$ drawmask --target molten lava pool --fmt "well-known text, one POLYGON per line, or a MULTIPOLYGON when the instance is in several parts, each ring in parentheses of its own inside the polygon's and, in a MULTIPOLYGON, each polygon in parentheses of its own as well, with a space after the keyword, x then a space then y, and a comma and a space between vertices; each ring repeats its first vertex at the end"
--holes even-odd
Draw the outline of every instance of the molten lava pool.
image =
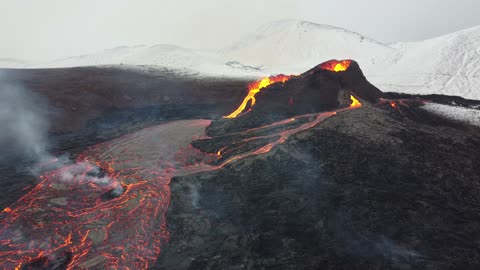
POLYGON ((146 129, 96 146, 83 153, 77 163, 51 172, 43 176, 43 181, 33 190, 1 214, 0 229, 0 269, 19 269, 27 263, 46 264, 52 261, 66 260, 65 265, 70 269, 111 269, 146 269, 155 261, 160 251, 161 243, 168 239, 164 215, 169 204, 170 197, 169 182, 171 177, 186 171, 195 171, 195 166, 188 166, 184 163, 191 163, 188 159, 201 159, 203 155, 190 147, 191 140, 203 135, 206 126, 211 122, 207 120, 176 121, 174 122, 146 129), (107 170, 108 176, 101 178, 87 178, 87 171, 96 164, 107 170), (119 184, 124 187, 124 192, 118 198, 102 199, 102 195, 119 184))

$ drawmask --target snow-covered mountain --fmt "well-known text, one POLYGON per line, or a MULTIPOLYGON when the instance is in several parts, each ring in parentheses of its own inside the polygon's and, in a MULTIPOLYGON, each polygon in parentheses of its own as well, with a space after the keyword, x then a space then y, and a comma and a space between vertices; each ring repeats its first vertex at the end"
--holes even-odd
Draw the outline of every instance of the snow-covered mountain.
POLYGON ((480 99, 480 26, 423 41, 391 44, 384 44, 354 32, 336 27, 295 20, 287 20, 270 23, 261 27, 232 45, 217 51, 203 51, 183 48, 171 45, 120 47, 88 55, 67 58, 47 63, 31 65, 30 67, 63 67, 101 65, 126 65, 130 66, 153 65, 185 70, 207 75, 238 76, 262 76, 279 73, 298 74, 321 62, 331 59, 354 59, 359 63, 368 79, 384 91, 429 94, 433 93, 442 94, 459 95, 467 98, 480 99))
POLYGON ((10 58, 0 58, 0 68, 23 68, 27 66, 28 64, 24 61, 16 59, 10 58))
POLYGON ((236 60, 249 65, 262 66, 277 71, 289 73, 296 73, 304 71, 326 60, 333 59, 354 59, 361 63, 370 63, 377 57, 391 54, 395 50, 386 45, 345 29, 303 21, 286 20, 272 23, 262 26, 255 32, 246 36, 236 43, 220 52, 223 58, 236 60))
POLYGON ((46 63, 47 66, 52 67, 86 66, 95 65, 109 65, 116 64, 139 65, 156 65, 176 67, 181 67, 194 66, 201 62, 202 56, 197 54, 193 51, 185 49, 172 45, 165 45, 160 45, 148 46, 142 45, 130 47, 123 46, 99 52, 93 54, 77 56, 46 63))
POLYGON ((395 50, 395 54, 378 61, 374 64, 365 65, 366 75, 370 81, 385 91, 416 93, 423 93, 459 95, 467 98, 480 99, 480 26, 464 30, 439 37, 419 42, 398 43, 391 45, 395 50))

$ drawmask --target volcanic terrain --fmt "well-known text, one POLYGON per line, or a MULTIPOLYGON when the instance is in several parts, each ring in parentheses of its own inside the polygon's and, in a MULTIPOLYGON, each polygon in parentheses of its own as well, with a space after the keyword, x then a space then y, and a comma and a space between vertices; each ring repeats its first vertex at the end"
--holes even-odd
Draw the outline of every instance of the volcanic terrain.
MULTIPOLYGON (((130 71, 107 68, 88 68, 53 70, 6 71, 32 89, 58 89, 41 92, 44 97, 58 108, 69 110, 51 129, 52 153, 69 153, 73 162, 63 165, 57 161, 43 173, 39 184, 28 188, 29 181, 19 181, 3 202, 0 223, 0 266, 6 269, 476 269, 480 267, 480 219, 478 194, 480 190, 480 128, 471 121, 451 120, 426 109, 427 104, 438 104, 472 111, 477 118, 480 101, 440 95, 418 96, 383 92, 367 81, 358 63, 352 60, 330 60, 301 74, 272 76, 253 83, 240 80, 183 77, 170 73, 145 75, 130 71), (46 73, 55 74, 64 87, 45 79, 46 73), (54 91, 72 91, 67 96, 54 91)), ((19 175, 11 171, 20 164, 11 164, 1 171, 19 175)))

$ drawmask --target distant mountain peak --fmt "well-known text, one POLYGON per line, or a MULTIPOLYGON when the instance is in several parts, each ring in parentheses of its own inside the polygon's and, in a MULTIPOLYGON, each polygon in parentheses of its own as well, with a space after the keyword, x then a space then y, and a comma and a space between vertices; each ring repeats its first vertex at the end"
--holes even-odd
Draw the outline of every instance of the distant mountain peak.
POLYGON ((282 20, 278 20, 267 23, 260 26, 259 29, 275 27, 286 27, 305 28, 309 28, 328 29, 336 29, 347 30, 342 28, 326 24, 322 24, 316 23, 309 21, 294 19, 286 19, 282 20))
POLYGON ((331 31, 342 32, 346 34, 350 34, 377 44, 386 45, 383 43, 361 34, 347 29, 327 24, 321 24, 309 21, 294 19, 286 19, 282 20, 278 20, 267 23, 260 26, 256 30, 255 34, 259 35, 263 35, 272 34, 278 32, 284 32, 298 33, 312 31, 318 32, 325 31, 331 31))

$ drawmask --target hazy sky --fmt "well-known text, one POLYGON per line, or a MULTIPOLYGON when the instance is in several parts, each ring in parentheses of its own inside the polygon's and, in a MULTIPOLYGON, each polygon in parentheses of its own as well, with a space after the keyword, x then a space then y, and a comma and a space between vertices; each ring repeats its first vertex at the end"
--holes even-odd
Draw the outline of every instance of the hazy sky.
POLYGON ((260 25, 274 20, 289 19, 299 19, 332 25, 349 29, 383 42, 408 41, 425 39, 480 24, 480 0, 288 0, 241 0, 237 1, 219 0, 0 0, 0 58, 17 58, 29 60, 38 60, 58 58, 82 54, 123 45, 170 43, 190 48, 213 49, 222 47, 238 40, 245 34, 253 31, 260 25))

